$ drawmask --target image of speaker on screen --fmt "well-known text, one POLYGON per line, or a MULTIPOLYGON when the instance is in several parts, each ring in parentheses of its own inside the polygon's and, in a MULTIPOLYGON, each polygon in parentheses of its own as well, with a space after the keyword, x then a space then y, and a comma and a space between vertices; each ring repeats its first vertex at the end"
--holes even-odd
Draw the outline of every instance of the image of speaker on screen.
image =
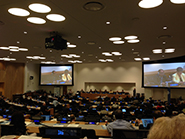
POLYGON ((165 71, 163 69, 159 69, 157 74, 153 76, 146 79, 144 80, 148 82, 144 84, 146 85, 151 86, 155 85, 158 86, 167 86, 166 83, 171 80, 170 78, 165 75, 165 71))
POLYGON ((70 76, 69 70, 65 70, 63 74, 62 75, 62 81, 66 82, 70 82, 72 79, 71 74, 70 76))
POLYGON ((173 74, 172 77, 173 82, 178 83, 180 85, 184 85, 185 83, 185 73, 183 73, 183 68, 182 67, 178 67, 176 70, 176 73, 173 74))

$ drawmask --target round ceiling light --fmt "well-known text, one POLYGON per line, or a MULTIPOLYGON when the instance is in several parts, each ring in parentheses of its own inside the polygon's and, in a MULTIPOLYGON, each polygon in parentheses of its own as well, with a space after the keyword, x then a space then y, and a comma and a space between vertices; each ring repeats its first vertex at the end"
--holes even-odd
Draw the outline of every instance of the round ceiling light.
POLYGON ((16 46, 9 46, 10 49, 18 49, 20 47, 16 46))
POLYGON ((30 17, 26 19, 28 20, 26 21, 29 21, 30 23, 39 24, 43 24, 47 22, 43 19, 38 17, 30 17))
POLYGON ((163 0, 141 0, 138 5, 142 8, 153 8, 158 6, 162 4, 163 2, 163 0))
POLYGON ((131 43, 138 43, 140 41, 137 39, 133 40, 129 40, 126 42, 131 43))
POLYGON ((125 37, 124 38, 124 39, 129 40, 133 39, 137 39, 137 36, 127 36, 125 37))
POLYGON ((184 4, 185 2, 185 0, 170 0, 172 3, 177 4, 184 4))
POLYGON ((8 51, 18 52, 20 50, 16 49, 11 49, 8 51))
POLYGON ((66 46, 69 48, 75 48, 76 46, 77 45, 73 45, 71 44, 66 46))
POLYGON ((120 41, 122 39, 119 37, 112 37, 108 39, 111 41, 120 41))
POLYGON ((5 50, 9 50, 9 47, 0 47, 0 49, 5 50))
POLYGON ((46 16, 47 19, 52 21, 59 22, 66 20, 65 19, 65 17, 61 15, 57 14, 50 14, 46 16))
POLYGON ((8 12, 13 15, 18 16, 27 16, 31 14, 26 10, 21 8, 11 8, 7 10, 9 11, 8 12))
POLYGON ((123 41, 115 41, 112 43, 117 44, 123 44, 125 42, 123 41))
POLYGON ((51 11, 51 8, 49 6, 42 4, 38 3, 34 3, 29 5, 29 9, 35 12, 40 13, 47 13, 51 11))
POLYGON ((28 51, 28 49, 26 48, 19 48, 20 51, 28 51))

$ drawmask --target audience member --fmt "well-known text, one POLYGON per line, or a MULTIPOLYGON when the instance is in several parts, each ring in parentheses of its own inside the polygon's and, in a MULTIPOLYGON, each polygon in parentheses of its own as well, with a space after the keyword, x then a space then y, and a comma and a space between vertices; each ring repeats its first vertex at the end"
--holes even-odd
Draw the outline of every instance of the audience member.
POLYGON ((155 120, 154 124, 151 128, 148 135, 147 139, 184 139, 185 137, 184 127, 185 123, 185 116, 184 114, 180 114, 177 116, 172 117, 174 118, 165 117, 161 117, 156 120, 155 120))
POLYGON ((115 121, 110 123, 107 125, 107 129, 111 134, 112 137, 113 135, 113 130, 114 128, 119 129, 135 129, 130 123, 124 120, 123 119, 123 114, 121 110, 116 110, 115 112, 115 116, 116 120, 115 121))
POLYGON ((26 134, 26 130, 28 130, 26 128, 24 116, 22 112, 16 111, 18 112, 14 112, 11 118, 11 120, 10 125, 11 123, 14 127, 14 131, 13 131, 15 135, 22 135, 26 134))

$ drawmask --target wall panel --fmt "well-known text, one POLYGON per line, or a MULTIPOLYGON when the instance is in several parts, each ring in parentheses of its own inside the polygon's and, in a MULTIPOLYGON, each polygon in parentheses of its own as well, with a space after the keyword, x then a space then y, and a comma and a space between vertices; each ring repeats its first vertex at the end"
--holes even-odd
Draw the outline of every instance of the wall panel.
POLYGON ((3 92, 4 96, 8 97, 8 98, 12 99, 12 95, 15 94, 19 94, 23 93, 24 79, 24 68, 25 64, 21 63, 4 62, 0 62, 1 67, 4 67, 0 69, 0 82, 4 84, 4 88, 3 92))

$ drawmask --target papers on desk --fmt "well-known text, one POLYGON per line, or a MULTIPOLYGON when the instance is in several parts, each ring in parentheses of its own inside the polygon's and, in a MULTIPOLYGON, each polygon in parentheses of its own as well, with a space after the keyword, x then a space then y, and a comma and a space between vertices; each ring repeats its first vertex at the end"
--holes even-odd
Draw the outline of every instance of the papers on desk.
POLYGON ((79 124, 70 124, 66 127, 79 127, 79 124))
POLYGON ((4 122, 6 120, 4 119, 0 119, 0 122, 4 122))
POLYGON ((22 135, 17 139, 42 139, 42 137, 29 136, 22 135))
POLYGON ((9 125, 10 123, 10 121, 6 121, 6 120, 0 123, 3 125, 9 125))
POLYGON ((17 137, 14 135, 9 135, 5 136, 2 136, 0 139, 15 139, 17 137))
POLYGON ((64 127, 64 124, 54 124, 53 127, 64 127))
POLYGON ((32 122, 26 122, 28 121, 25 122, 26 126, 30 125, 32 122))
POLYGON ((106 125, 102 125, 100 126, 104 129, 107 129, 107 126, 106 125))

